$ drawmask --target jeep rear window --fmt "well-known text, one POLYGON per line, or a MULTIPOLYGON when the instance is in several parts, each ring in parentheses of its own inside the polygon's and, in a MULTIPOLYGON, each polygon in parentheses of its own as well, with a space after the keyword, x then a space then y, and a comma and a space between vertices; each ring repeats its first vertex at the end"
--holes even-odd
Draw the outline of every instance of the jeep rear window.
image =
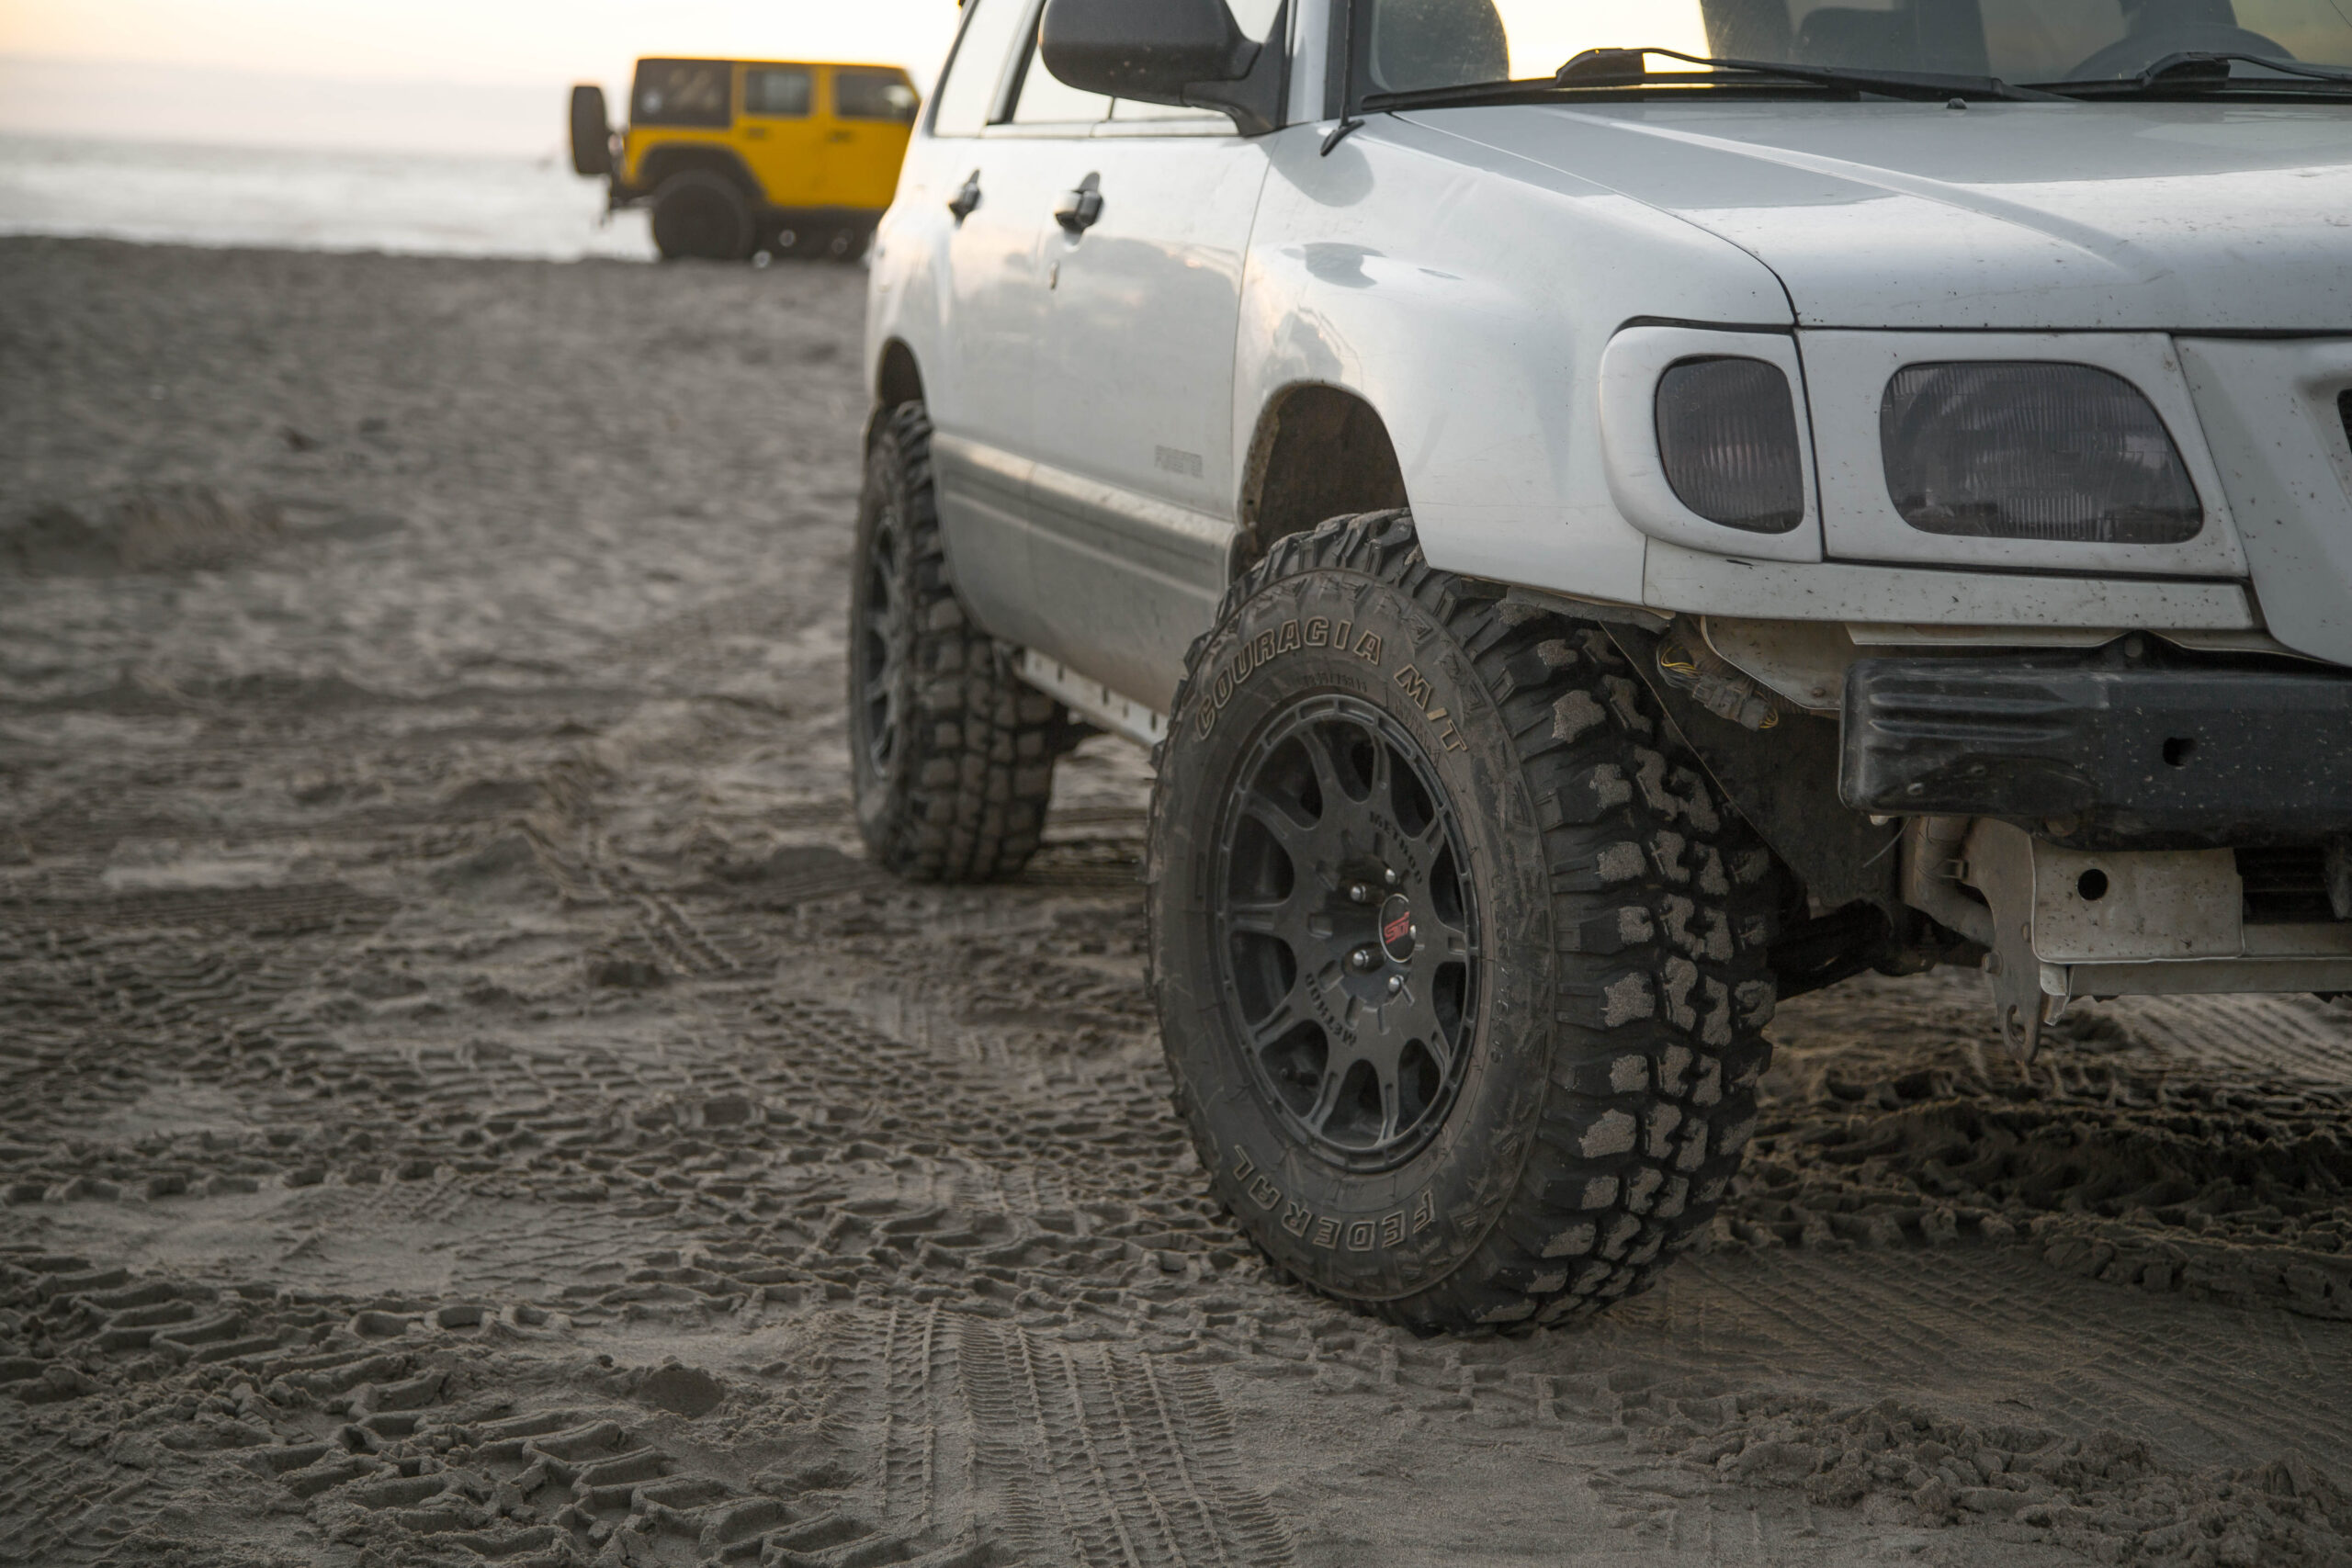
POLYGON ((911 85, 897 72, 838 68, 834 73, 834 112, 838 118, 913 124, 921 101, 911 85))
POLYGON ((749 115, 775 118, 805 118, 812 112, 814 94, 813 73, 806 67, 754 67, 745 71, 744 112, 749 115))
POLYGON ((644 61, 639 66, 632 96, 631 121, 634 125, 725 129, 732 122, 731 88, 732 66, 730 62, 701 61, 644 61))
MULTIPOLYGON (((2337 66, 2352 64, 2352 6, 2342 0, 1359 0, 1358 92, 1394 93, 1549 78, 1569 60, 1588 50, 1640 46, 1676 49, 1694 55, 1857 70, 1997 77, 2018 84, 2132 78, 2169 53, 2199 51, 2254 54, 2337 66)), ((1653 72, 1689 69, 1657 58, 1653 72)))

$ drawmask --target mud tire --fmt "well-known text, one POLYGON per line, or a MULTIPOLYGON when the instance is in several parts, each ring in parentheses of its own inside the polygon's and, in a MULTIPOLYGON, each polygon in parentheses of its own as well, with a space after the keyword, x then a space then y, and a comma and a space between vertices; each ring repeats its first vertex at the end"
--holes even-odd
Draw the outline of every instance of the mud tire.
POLYGON ((980 883, 1014 875, 1039 846, 1057 759, 1072 729, 1060 705, 1013 676, 1004 649, 972 624, 952 586, 939 526, 930 458, 931 426, 922 404, 908 402, 878 421, 871 441, 856 536, 850 622, 850 734, 857 823, 874 861, 900 876, 927 883, 980 883))
POLYGON ((750 257, 756 235, 752 213, 741 191, 724 176, 707 169, 689 169, 665 179, 653 195, 651 230, 658 252, 666 262, 693 259, 737 263, 750 257))
POLYGON ((605 178, 613 174, 612 134, 605 98, 601 87, 582 85, 573 87, 570 106, 570 146, 574 173, 584 177, 605 178))
POLYGON ((1708 1226, 1751 1136, 1775 991, 1767 964, 1781 876, 1767 849, 1722 801, 1604 629, 1521 606, 1425 564, 1408 513, 1347 517, 1283 541, 1228 592, 1214 629, 1192 648, 1154 792, 1148 878, 1150 976, 1182 1115, 1221 1199, 1278 1268, 1311 1287, 1421 1332, 1557 1320, 1636 1293, 1708 1226), (1244 1024, 1216 950, 1216 843, 1251 745, 1296 705, 1337 694, 1381 710, 1417 739, 1462 827, 1479 916, 1475 1039, 1435 1139, 1394 1169, 1349 1170, 1288 1119, 1244 1052, 1244 1024))

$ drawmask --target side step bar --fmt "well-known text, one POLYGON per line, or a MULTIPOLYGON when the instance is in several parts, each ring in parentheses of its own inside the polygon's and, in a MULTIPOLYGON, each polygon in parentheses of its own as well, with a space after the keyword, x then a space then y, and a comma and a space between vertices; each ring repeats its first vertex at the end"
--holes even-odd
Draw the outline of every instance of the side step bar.
POLYGON ((1026 682, 1053 696, 1089 722, 1148 750, 1155 747, 1167 737, 1167 716, 1032 650, 1023 649, 1015 663, 1015 672, 1026 682))

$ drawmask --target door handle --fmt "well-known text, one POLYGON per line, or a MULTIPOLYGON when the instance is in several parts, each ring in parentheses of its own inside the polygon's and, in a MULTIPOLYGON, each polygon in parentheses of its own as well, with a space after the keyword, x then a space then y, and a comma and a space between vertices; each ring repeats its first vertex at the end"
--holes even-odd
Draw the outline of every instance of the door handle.
POLYGON ((848 130, 835 130, 828 138, 829 141, 835 143, 846 143, 855 140, 855 133, 848 130))
POLYGON ((946 206, 959 226, 982 205, 982 195, 979 171, 975 170, 946 206))
POLYGON ((763 140, 767 138, 768 132, 766 129, 758 127, 751 127, 744 130, 743 134, 746 140, 763 140))
POLYGON ((1055 211, 1056 220, 1072 238, 1078 237, 1100 220, 1103 206, 1099 174, 1089 174, 1076 189, 1065 193, 1055 211))

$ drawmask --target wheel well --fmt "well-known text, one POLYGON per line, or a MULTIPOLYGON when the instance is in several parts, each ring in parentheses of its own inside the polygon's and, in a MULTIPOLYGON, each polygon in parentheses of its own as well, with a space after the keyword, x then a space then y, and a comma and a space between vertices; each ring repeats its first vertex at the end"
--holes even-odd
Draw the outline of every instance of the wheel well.
POLYGON ((887 413, 907 403, 923 401, 924 392, 919 368, 911 350, 901 341, 893 339, 884 348, 878 367, 876 384, 878 408, 887 413))
POLYGON ((1234 570, 1246 570, 1279 538, 1312 529, 1337 515, 1404 508, 1408 502, 1399 464, 1384 422, 1371 405, 1351 392, 1324 384, 1292 387, 1277 396, 1262 414, 1250 453, 1242 496, 1242 543, 1234 570))
POLYGON ((718 148, 693 146, 663 146, 648 152, 639 168, 639 186, 650 193, 674 175, 692 170, 713 172, 735 186, 748 200, 756 203, 764 199, 763 192, 741 159, 733 152, 718 148))

